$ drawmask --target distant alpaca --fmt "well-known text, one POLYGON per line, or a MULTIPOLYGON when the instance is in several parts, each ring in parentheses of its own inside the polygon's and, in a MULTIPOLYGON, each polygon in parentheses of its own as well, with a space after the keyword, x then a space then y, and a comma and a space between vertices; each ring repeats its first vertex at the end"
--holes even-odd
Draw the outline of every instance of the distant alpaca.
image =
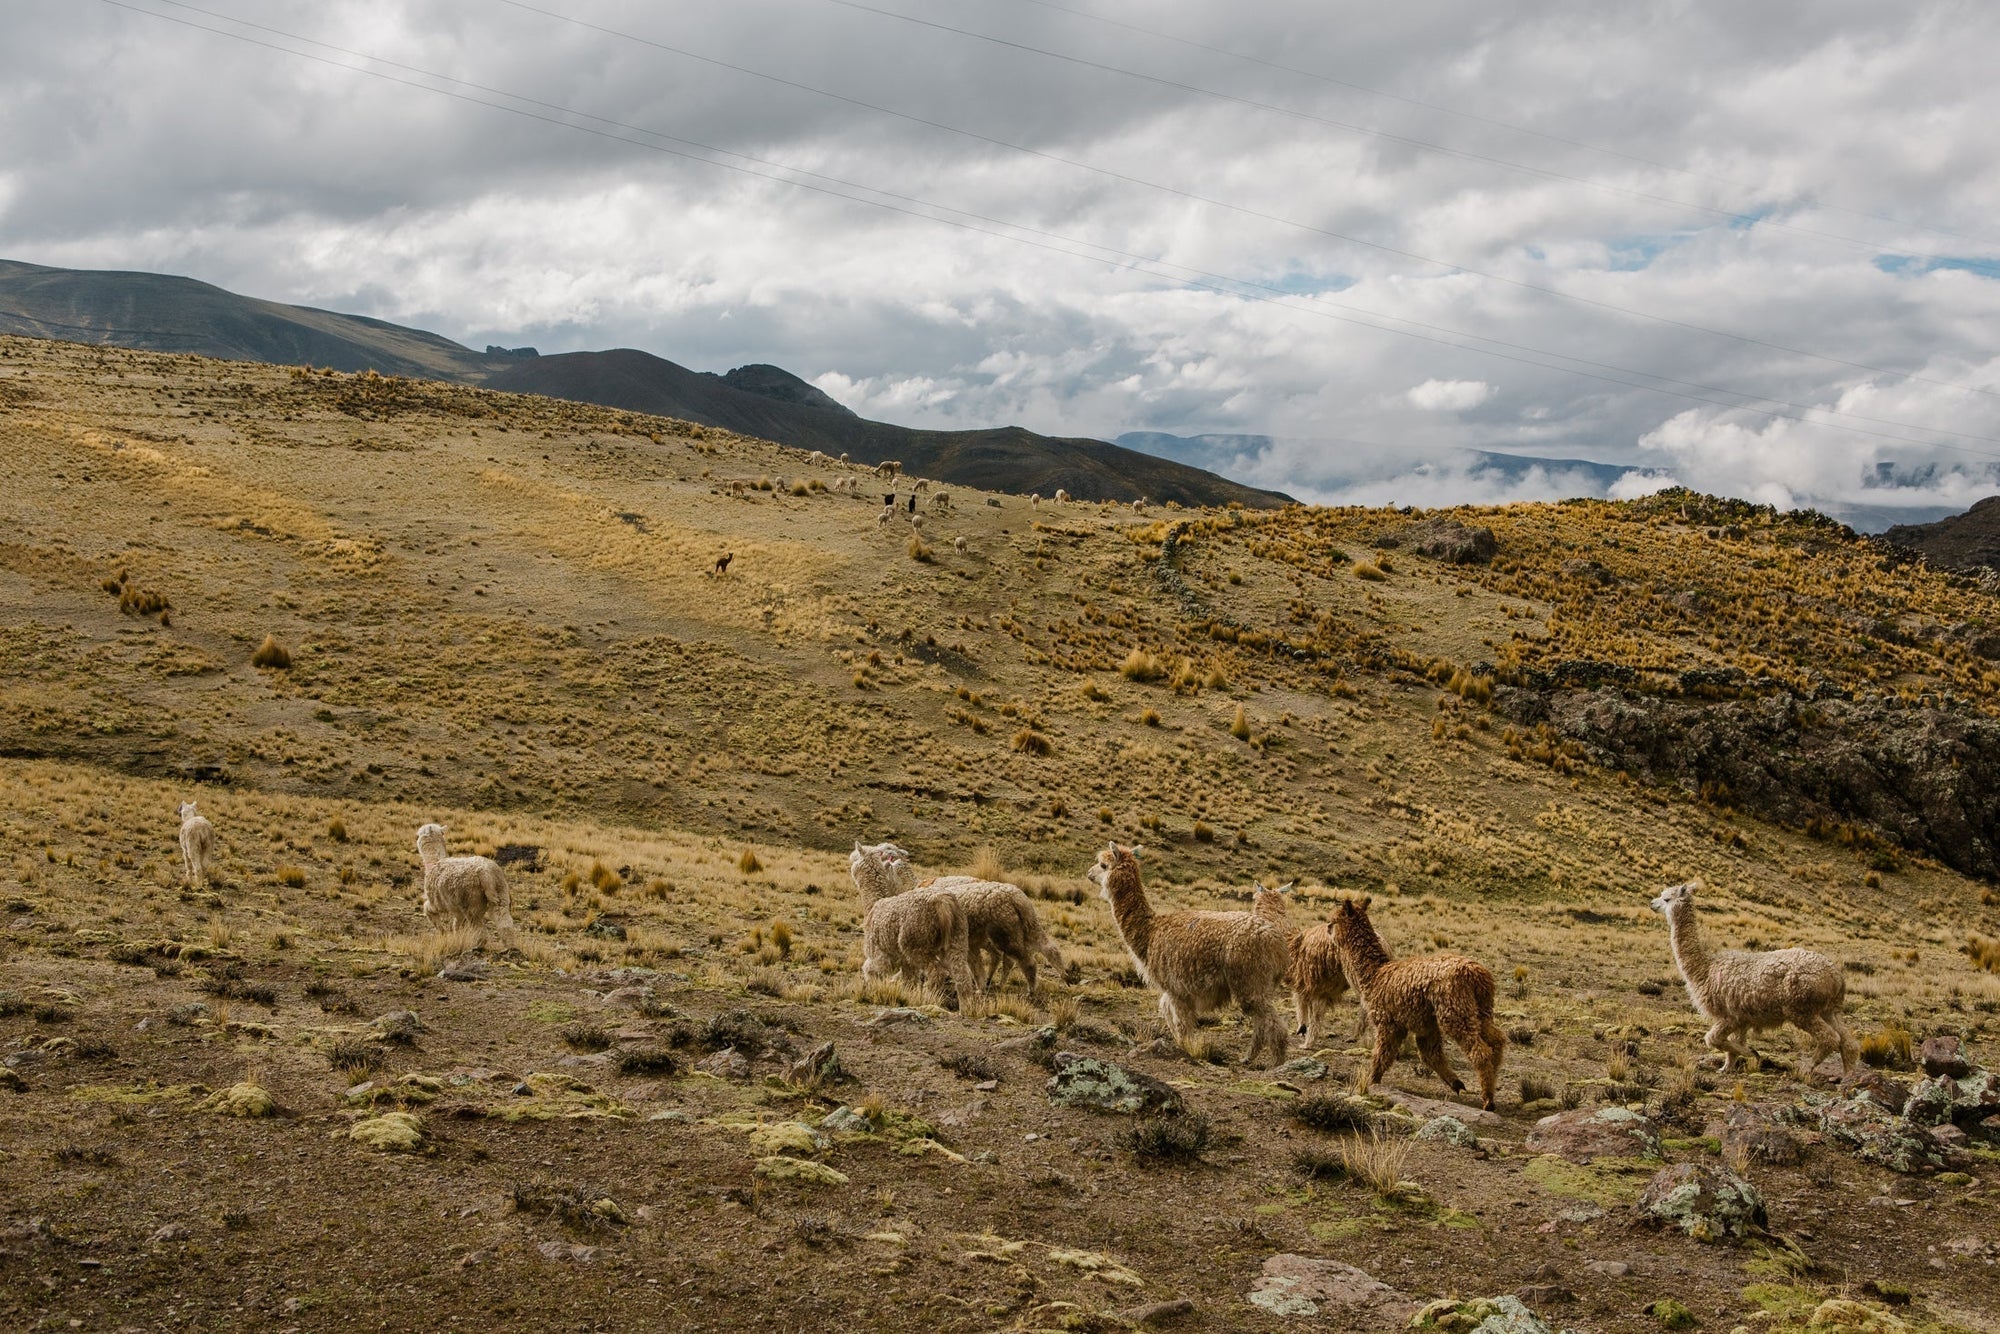
POLYGON ((422 911, 433 928, 442 932, 457 928, 513 930, 508 889, 500 866, 491 859, 479 856, 446 856, 446 827, 433 823, 418 828, 416 839, 424 874, 422 911))
POLYGON ((876 465, 875 471, 878 476, 885 479, 894 477, 901 470, 902 464, 898 461, 884 461, 876 465))
POLYGON ((188 802, 180 805, 177 811, 182 821, 179 832, 179 839, 187 881, 191 886, 202 887, 208 883, 210 862, 214 854, 216 838, 214 827, 207 819, 197 814, 196 803, 188 802))
POLYGON ((746 494, 746 483, 739 478, 728 483, 731 496, 741 497, 746 494))
POLYGON ((896 508, 892 499, 878 514, 878 525, 888 523, 896 514, 896 508))
POLYGON ((1507 1037, 1493 1024, 1494 980, 1490 971, 1475 961, 1455 954, 1440 954, 1392 961, 1368 917, 1371 896, 1342 901, 1330 921, 1331 932, 1347 976, 1361 992, 1376 1032, 1369 1085, 1379 1082, 1394 1061, 1406 1034, 1413 1034, 1424 1063, 1457 1093, 1466 1089, 1447 1058, 1442 1039, 1448 1036, 1471 1059, 1482 1086, 1482 1107, 1491 1111, 1507 1037))
POLYGON ((1052 501, 1057 504, 1064 504, 1070 501, 1072 498, 1068 492, 1064 489, 1059 488, 1055 493, 1052 501))
POLYGON ((1029 497, 1031 508, 1038 508, 1041 500, 1039 493, 1031 493, 1029 497))
POLYGON ((931 483, 929 479, 925 478, 920 478, 915 481, 913 485, 914 492, 922 493, 930 489, 931 483))
POLYGON ((1261 1055, 1275 1063, 1286 1051, 1285 1027, 1272 1005, 1273 995, 1288 966, 1284 928, 1258 912, 1183 911, 1154 913, 1141 886, 1136 850, 1111 843, 1088 873, 1112 907, 1119 932, 1143 981, 1160 989, 1160 1012, 1174 1038, 1184 1045, 1193 1037, 1202 1012, 1234 1001, 1252 1027, 1252 1042, 1244 1060, 1253 1066, 1261 1055))
POLYGON ((716 560, 714 567, 714 576, 719 577, 725 575, 729 565, 733 558, 733 553, 725 553, 716 560))
POLYGON ((949 509, 952 502, 948 492, 940 491, 933 495, 929 503, 933 509, 949 509))
POLYGON ((1695 1008, 1713 1024, 1704 1037, 1705 1046, 1723 1052, 1724 1071, 1734 1070, 1739 1059, 1758 1055, 1738 1040, 1740 1034, 1778 1028, 1788 1021, 1807 1035, 1813 1043, 1805 1068, 1808 1073, 1827 1055, 1838 1051, 1844 1074, 1852 1071, 1859 1047, 1844 1021, 1845 982, 1841 967, 1823 954, 1800 948, 1754 953, 1734 951, 1709 952, 1698 930, 1694 900, 1701 883, 1697 880, 1671 886, 1651 901, 1651 906, 1667 917, 1672 951, 1695 1008))
POLYGON ((865 847, 856 842, 850 861, 850 872, 865 905, 863 977, 873 981, 899 971, 916 981, 936 983, 940 974, 951 977, 962 1005, 978 991, 970 964, 970 947, 966 911, 953 895, 928 889, 903 887, 914 875, 908 871, 908 853, 890 842, 865 847))
POLYGON ((953 545, 956 552, 963 553, 967 550, 967 544, 966 539, 962 536, 956 536, 953 540, 953 545))

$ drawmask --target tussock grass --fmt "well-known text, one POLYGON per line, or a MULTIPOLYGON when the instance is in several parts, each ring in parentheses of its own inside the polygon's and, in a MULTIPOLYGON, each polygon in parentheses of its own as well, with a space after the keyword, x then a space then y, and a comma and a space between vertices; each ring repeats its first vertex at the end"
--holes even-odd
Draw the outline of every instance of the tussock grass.
POLYGON ((1140 1162, 1161 1163, 1189 1162, 1198 1160, 1210 1143, 1212 1132, 1209 1116, 1197 1110, 1143 1117, 1116 1136, 1117 1147, 1133 1154, 1140 1162))
POLYGON ((289 650, 277 640, 275 635, 267 635, 252 655, 252 662, 255 667, 278 670, 289 669, 292 665, 292 656, 289 650))
POLYGON ((427 972, 435 972, 449 960, 475 952, 481 944, 482 932, 472 928, 457 928, 450 931, 391 936, 383 942, 385 949, 408 957, 415 966, 427 972))
POLYGON ((1876 1031, 1862 1036, 1860 1042, 1860 1055, 1864 1063, 1877 1068, 1910 1069, 1914 1060, 1914 1035, 1910 1029, 1892 1021, 1876 1031))

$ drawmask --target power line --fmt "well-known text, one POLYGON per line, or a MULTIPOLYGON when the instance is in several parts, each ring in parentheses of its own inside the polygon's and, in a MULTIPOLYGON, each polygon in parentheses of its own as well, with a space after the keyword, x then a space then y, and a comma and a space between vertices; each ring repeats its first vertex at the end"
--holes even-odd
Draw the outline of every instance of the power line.
MULTIPOLYGON (((1092 262, 1111 263, 1107 255, 1123 262, 1113 267, 1128 267, 1152 276, 1171 279, 1186 286, 1262 303, 1490 357, 1774 419, 1814 424, 1915 447, 1944 449, 1985 457, 2000 458, 1999 454, 1940 441, 1913 439, 1834 421, 1811 422, 1803 413, 1871 420, 1842 410, 1791 402, 1610 365, 1547 350, 1336 303, 1332 303, 1376 318, 1412 327, 1399 328, 1293 301, 1284 289, 1198 269, 934 203, 684 139, 518 95, 268 27, 244 22, 243 26, 419 74, 614 127, 601 129, 499 102, 495 102, 340 61, 140 7, 125 0, 101 0, 114 7, 338 69, 660 153, 933 222, 1092 262), (1661 386, 1679 384, 1713 393, 1793 408, 1797 412, 1780 412, 1661 386), (755 165, 743 166, 614 132, 624 130, 681 144, 701 152, 736 158, 755 165), (884 198, 872 199, 844 192, 857 189, 884 198), (1200 276, 1186 279, 1160 270, 1175 270, 1200 276), (1636 376, 1662 383, 1648 384, 1616 376, 1636 376), (1568 366, 1534 358, 1538 356, 1576 363, 1568 366), (1575 368, 1580 366, 1597 366, 1613 375, 1575 368), (1450 339, 1462 339, 1489 346, 1479 347, 1450 339), (1071 247, 1100 251, 1096 256, 1071 247), (957 218, 939 216, 939 212, 958 214, 957 218)), ((1885 420, 1882 424, 1997 444, 2000 439, 1885 420)))
MULTIPOLYGON (((1425 140, 1180 81, 1000 37, 851 0, 823 0, 831 4, 1063 62, 1370 137, 1427 152, 1454 157, 1641 200, 1707 213, 1740 223, 1785 230, 1878 254, 1883 247, 1867 240, 1776 221, 1765 215, 1663 196, 1425 140)), ((1925 252, 1901 251, 1912 258, 1945 263, 1955 257, 1925 252)))
MULTIPOLYGON (((1419 99, 1312 70, 1259 57, 1048 0, 1020 0, 1025 3, 1160 40, 1405 105, 1506 130, 1562 146, 1581 149, 1649 167, 1744 190, 1755 189, 1750 184, 1600 144, 1559 135, 1495 117, 1419 99)), ((1816 201, 1814 207, 1984 245, 1993 243, 1954 230, 1884 214, 1816 201)))
MULTIPOLYGON (((1756 336, 1719 329, 1434 257, 1158 182, 903 111, 710 56, 655 39, 615 29, 517 0, 500 0, 511 7, 720 68, 944 132, 1257 219, 1516 288, 1639 319, 1882 376, 1936 385, 1965 393, 2000 398, 2000 391, 1911 371, 1897 370, 1798 348, 1756 336)), ((158 1, 203 13, 211 12, 174 0, 158 1)))

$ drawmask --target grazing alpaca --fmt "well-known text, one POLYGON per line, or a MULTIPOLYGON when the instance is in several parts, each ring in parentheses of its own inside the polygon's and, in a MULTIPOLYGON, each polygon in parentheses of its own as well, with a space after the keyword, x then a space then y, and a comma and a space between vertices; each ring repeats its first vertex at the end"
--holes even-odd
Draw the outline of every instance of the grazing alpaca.
POLYGON ((491 859, 479 856, 446 856, 446 827, 433 823, 418 828, 416 839, 424 874, 422 911, 433 928, 442 932, 456 928, 513 930, 508 889, 500 866, 491 859))
POLYGON ((902 466, 901 461, 884 461, 876 465, 875 471, 878 476, 885 479, 894 477, 900 470, 902 466))
POLYGON ((964 553, 967 549, 967 544, 966 539, 962 536, 956 536, 953 540, 954 550, 959 553, 964 553))
POLYGON ((725 553, 716 560, 713 573, 715 577, 720 577, 726 574, 727 569, 733 558, 733 553, 725 553))
POLYGON ((1060 488, 1054 493, 1053 502, 1057 504, 1064 504, 1070 501, 1072 497, 1065 489, 1060 488))
POLYGON ((878 514, 878 525, 887 523, 894 517, 897 511, 892 498, 878 514))
POLYGON ((1112 906, 1119 932, 1142 979, 1161 990, 1160 1012, 1175 1039, 1184 1044, 1193 1037, 1201 1012, 1233 1002, 1239 1006, 1254 1032, 1245 1063, 1255 1065, 1261 1053, 1272 1063, 1284 1056, 1287 1036, 1271 1001, 1288 965, 1285 929, 1258 912, 1178 911, 1155 914, 1147 900, 1140 879, 1136 850, 1113 842, 1087 874, 1112 906))
POLYGON ((1823 954, 1800 948, 1755 953, 1727 951, 1710 954, 1698 930, 1694 900, 1699 880, 1671 886, 1651 901, 1651 906, 1667 917, 1672 951, 1695 1008, 1713 1024, 1704 1037, 1705 1046, 1723 1053, 1723 1070, 1734 1070, 1738 1059, 1757 1055, 1738 1040, 1740 1034, 1775 1029, 1790 1021, 1813 1041, 1805 1068, 1808 1073, 1828 1054, 1839 1052, 1844 1074, 1852 1071, 1859 1047, 1844 1021, 1845 982, 1841 967, 1823 954))
POLYGON ((178 811, 182 821, 179 832, 179 841, 183 855, 184 869, 189 885, 197 887, 206 886, 209 876, 209 866, 214 853, 216 836, 213 824, 197 813, 195 802, 180 804, 178 811))
POLYGON ((1330 921, 1331 932, 1347 976, 1360 991, 1376 1032, 1369 1084, 1378 1083, 1394 1061, 1406 1034, 1413 1034, 1424 1063, 1457 1093, 1466 1089, 1449 1063, 1442 1040, 1448 1036, 1471 1060, 1481 1082, 1483 1108, 1493 1110, 1498 1075, 1506 1043, 1505 1035, 1493 1024, 1494 980, 1490 971, 1472 959, 1449 953, 1392 961, 1370 921, 1367 910, 1373 899, 1364 896, 1341 902, 1330 921))
MULTIPOLYGON (((1321 1025, 1327 1013, 1347 995, 1352 988, 1329 924, 1321 923, 1292 937, 1290 944, 1291 965, 1286 980, 1294 992, 1297 1032, 1303 1035, 1307 1049, 1318 1047, 1321 1025)), ((1352 1040, 1358 1041, 1368 1029, 1369 1017, 1357 991, 1356 997, 1359 1016, 1352 1040)))
POLYGON ((923 882, 917 887, 944 891, 957 898, 967 914, 969 956, 982 991, 993 988, 996 972, 1004 983, 1008 969, 1019 966, 1030 998, 1036 995, 1038 984, 1038 960, 1058 969, 1062 966, 1061 954, 1024 891, 1013 884, 970 876, 945 876, 923 882))
POLYGON ((941 974, 952 978, 961 1004, 978 991, 970 964, 970 946, 966 911, 953 894, 922 888, 903 888, 912 875, 908 868, 908 853, 890 842, 865 847, 857 842, 850 858, 850 872, 865 904, 863 978, 874 980, 898 971, 915 980, 937 984, 941 974))

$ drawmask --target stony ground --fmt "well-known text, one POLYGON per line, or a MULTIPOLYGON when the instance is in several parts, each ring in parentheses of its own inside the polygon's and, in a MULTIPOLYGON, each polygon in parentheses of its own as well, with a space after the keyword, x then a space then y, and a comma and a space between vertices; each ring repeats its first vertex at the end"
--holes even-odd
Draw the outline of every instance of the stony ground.
MULTIPOLYGON (((776 447, 593 410, 444 389, 0 339, 0 434, 15 465, 0 543, 0 1047, 0 1324, 113 1329, 528 1327, 1116 1329, 1157 1304, 1159 1329, 1389 1328, 1434 1298, 1518 1294, 1554 1328, 1797 1329, 1820 1316, 1873 1328, 2000 1329, 2000 1155, 1974 1138, 1904 1174, 1827 1139, 1790 1034, 1764 1039, 1769 1066, 1741 1077, 1694 1069, 1700 1037, 1647 897, 1696 873, 1717 944, 1824 948, 1846 964, 1852 1020, 1893 1079, 1914 1081, 1905 1044, 1946 1033, 1997 1059, 2000 898, 1921 856, 1761 822, 1701 795, 1645 788, 1521 744, 1433 665, 1578 632, 1526 587, 1391 552, 1381 580, 1304 567, 1272 537, 1220 530, 1164 581, 1152 517, 960 494, 920 560, 867 502, 754 482, 839 476, 776 447), (1351 1008, 1304 1066, 1243 1069, 1244 1030, 1225 1016, 1190 1056, 1158 1045, 1155 1012, 1081 872, 1107 836, 1145 843, 1149 892, 1170 905, 1237 907, 1253 877, 1299 880, 1301 925, 1348 889, 1369 889, 1391 948, 1474 953, 1501 978, 1500 1022, 1513 1036, 1496 1120, 1458 1110, 1474 1141, 1414 1137, 1448 1091, 1406 1061, 1374 1104, 1352 1103, 1351 1008), (1072 966, 1033 1001, 1017 985, 957 1011, 914 989, 862 987, 848 843, 893 835, 931 872, 978 866, 1026 885, 1072 966), (416 911, 414 827, 432 819, 465 851, 510 851, 517 935, 479 944, 428 933, 416 911), (1765 1227, 1714 1242, 1634 1224, 1633 1204, 1664 1165, 1742 1172, 1766 1201, 1765 1227), (1190 1113, 1154 1121, 1053 1103, 1050 1066, 1067 1051, 1164 1080, 1190 1113), (1659 1129, 1659 1154, 1585 1154, 1529 1133, 1563 1109, 1635 1108, 1659 1129), (182 886, 172 809, 194 796, 222 834, 216 884, 182 886), (1797 1162, 1765 1162, 1728 1133, 1732 1112, 1790 1140, 1797 1162), (289 670, 250 664, 267 633, 293 650, 289 670), (794 1063, 830 1041, 845 1080, 794 1063), (171 607, 142 613, 125 591, 159 591, 171 607)), ((1916 583, 1903 592, 1960 615, 1973 590, 1916 583)), ((1588 550, 1598 526, 1549 537, 1588 550)))

